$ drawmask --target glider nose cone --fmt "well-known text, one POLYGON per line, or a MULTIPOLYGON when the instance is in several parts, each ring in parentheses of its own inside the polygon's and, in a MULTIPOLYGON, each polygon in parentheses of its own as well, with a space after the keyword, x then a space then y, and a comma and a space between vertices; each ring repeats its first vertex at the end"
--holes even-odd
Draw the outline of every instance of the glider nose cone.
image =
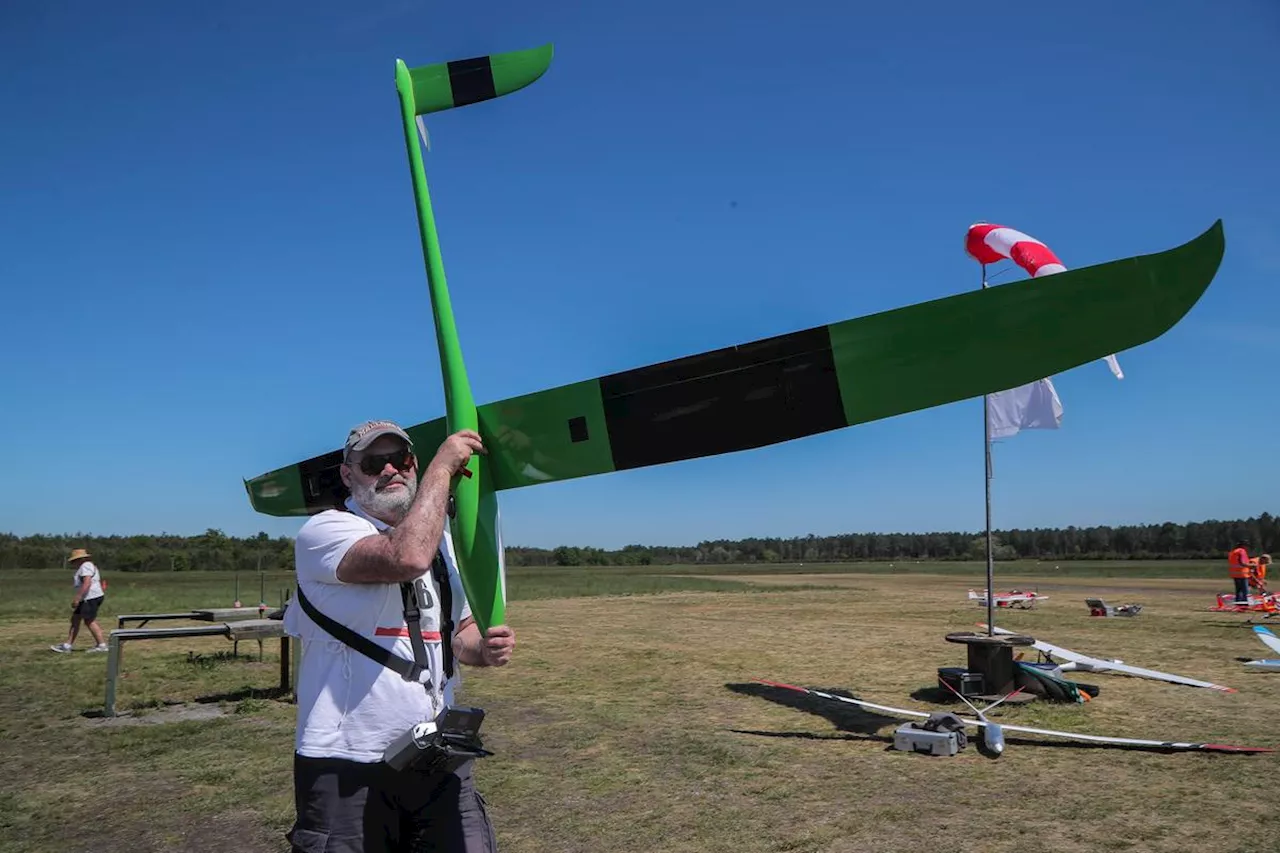
POLYGON ((996 758, 1003 754, 1005 744, 1002 726, 989 722, 984 728, 980 743, 983 748, 983 752, 991 757, 996 758))

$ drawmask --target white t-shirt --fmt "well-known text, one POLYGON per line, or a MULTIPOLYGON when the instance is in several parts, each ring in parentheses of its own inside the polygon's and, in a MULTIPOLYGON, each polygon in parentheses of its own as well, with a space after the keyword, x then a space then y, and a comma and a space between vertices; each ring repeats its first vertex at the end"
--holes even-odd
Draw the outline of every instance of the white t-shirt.
MULTIPOLYGON (((295 600, 285 611, 284 630, 302 641, 302 656, 297 675, 298 722, 295 739, 295 752, 308 757, 333 757, 368 763, 379 761, 387 744, 417 723, 434 718, 451 699, 462 668, 455 657, 453 678, 444 685, 442 643, 451 641, 440 637, 440 599, 430 570, 414 581, 420 601, 420 624, 429 665, 421 679, 434 687, 430 695, 421 683, 406 682, 401 675, 342 643, 310 619, 295 600)), ((299 531, 294 549, 299 587, 318 611, 407 660, 413 659, 399 583, 345 583, 337 578, 337 569, 348 548, 358 540, 391 528, 368 515, 350 498, 345 505, 352 511, 326 510, 310 518, 299 531)), ((451 583, 454 632, 470 614, 447 525, 441 541, 451 583)))
POLYGON ((86 560, 77 567, 74 575, 73 584, 78 591, 85 577, 91 577, 90 584, 87 593, 83 596, 82 601, 101 597, 105 594, 101 586, 99 569, 90 561, 86 560))

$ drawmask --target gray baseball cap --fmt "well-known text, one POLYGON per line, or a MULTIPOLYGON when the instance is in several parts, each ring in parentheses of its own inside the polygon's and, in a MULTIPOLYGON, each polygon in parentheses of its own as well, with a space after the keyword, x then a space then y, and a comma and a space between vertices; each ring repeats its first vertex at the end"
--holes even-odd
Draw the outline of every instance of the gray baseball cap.
POLYGON ((364 450, 374 441, 381 436, 390 434, 400 437, 412 448, 412 441, 407 433, 400 426, 393 422, 385 420, 371 420, 359 425, 351 430, 346 441, 343 454, 344 462, 348 459, 352 452, 364 450))

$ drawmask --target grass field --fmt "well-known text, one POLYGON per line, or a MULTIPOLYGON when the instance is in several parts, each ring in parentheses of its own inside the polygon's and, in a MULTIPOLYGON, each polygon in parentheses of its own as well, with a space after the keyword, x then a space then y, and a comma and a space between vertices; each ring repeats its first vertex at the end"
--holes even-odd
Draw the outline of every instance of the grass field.
MULTIPOLYGON (((1269 794, 1280 757, 1166 753, 1069 745, 1065 741, 1010 734, 1006 756, 993 762, 970 748, 953 758, 929 758, 889 750, 897 720, 764 687, 757 677, 813 686, 899 707, 934 709, 935 668, 964 663, 964 648, 942 640, 986 616, 964 593, 984 582, 979 564, 846 565, 511 569, 509 615, 519 640, 513 664, 500 670, 466 671, 460 699, 486 708, 486 745, 497 753, 476 768, 504 851, 913 851, 1276 850, 1280 816, 1269 794)), ((136 642, 127 647, 115 719, 101 718, 106 655, 56 655, 46 647, 65 637, 70 584, 62 571, 0 572, 0 851, 283 851, 292 813, 290 765, 295 706, 278 689, 278 644, 241 644, 239 657, 219 638, 136 642)), ((1246 627, 1247 616, 1208 612, 1215 593, 1230 588, 1220 565, 1162 563, 1000 565, 998 587, 1035 587, 1051 596, 1034 611, 1000 613, 997 623, 1079 651, 1226 684, 1239 690, 1229 694, 1107 674, 1080 675, 1102 693, 1086 706, 1038 702, 1002 711, 1006 722, 1133 737, 1273 745, 1280 673, 1247 672, 1237 659, 1268 656, 1246 627), (1092 595, 1145 604, 1137 619, 1090 619, 1082 599, 1092 595)), ((104 627, 122 613, 230 606, 235 591, 229 574, 110 575, 104 627)), ((271 605, 291 578, 268 574, 264 583, 271 605)), ((241 577, 240 598, 257 603, 257 575, 241 577)))

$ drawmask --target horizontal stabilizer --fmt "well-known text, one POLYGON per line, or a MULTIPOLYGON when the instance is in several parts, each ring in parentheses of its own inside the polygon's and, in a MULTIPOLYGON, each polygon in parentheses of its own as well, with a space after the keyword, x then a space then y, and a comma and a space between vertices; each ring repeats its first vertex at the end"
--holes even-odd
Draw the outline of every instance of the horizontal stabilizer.
POLYGON ((540 78, 547 71, 553 56, 553 46, 549 44, 537 48, 483 56, 405 69, 410 86, 415 115, 422 115, 493 99, 526 87, 540 78))

